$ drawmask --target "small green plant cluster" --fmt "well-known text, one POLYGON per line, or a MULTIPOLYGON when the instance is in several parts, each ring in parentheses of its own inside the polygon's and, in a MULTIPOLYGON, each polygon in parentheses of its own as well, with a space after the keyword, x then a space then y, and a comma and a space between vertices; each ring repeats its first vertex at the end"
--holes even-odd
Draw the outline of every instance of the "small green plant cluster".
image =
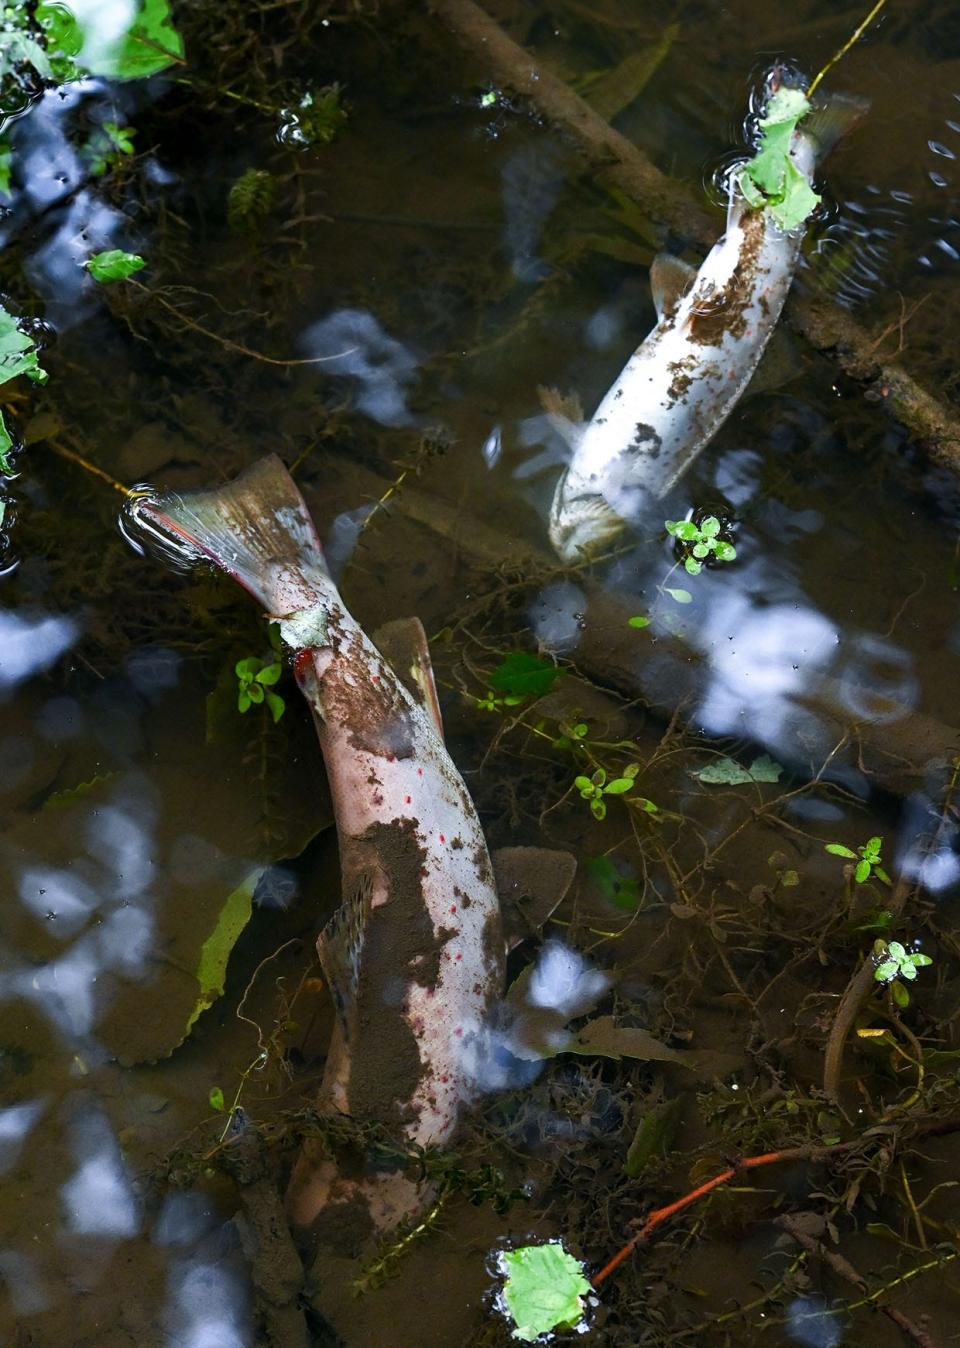
POLYGON ((887 986, 894 1001, 900 1008, 906 1008, 911 1000, 905 984, 900 980, 915 981, 919 968, 931 965, 933 961, 931 957, 918 951, 909 951, 899 942, 888 943, 878 939, 874 946, 873 957, 876 964, 874 975, 876 981, 887 986))
MULTIPOLYGON (((39 365, 37 345, 33 338, 22 331, 16 318, 0 304, 0 385, 22 374, 36 383, 45 383, 49 375, 39 365)), ((0 412, 0 474, 9 475, 14 471, 10 455, 14 448, 14 441, 0 412)))
POLYGON ((781 86, 768 100, 763 118, 759 121, 760 141, 755 155, 737 170, 736 181, 747 202, 756 209, 767 209, 779 228, 787 232, 798 228, 822 200, 790 157, 791 146, 798 124, 810 111, 810 104, 802 90, 781 86))
POLYGON ((238 682, 238 710, 245 714, 251 706, 263 704, 267 706, 276 724, 285 711, 285 700, 271 689, 282 677, 283 667, 279 660, 265 661, 253 655, 239 660, 234 667, 238 682))
POLYGON ((133 128, 120 126, 118 123, 107 121, 95 130, 81 153, 92 176, 101 176, 121 163, 124 156, 131 156, 135 153, 133 139, 136 133, 133 128))
POLYGON ((855 851, 841 843, 825 844, 825 851, 857 863, 853 874, 857 883, 864 883, 873 875, 885 885, 891 885, 890 877, 883 868, 881 853, 883 841, 882 836, 874 836, 855 851))
POLYGON ((347 123, 348 115, 342 101, 342 88, 335 82, 316 91, 307 90, 293 107, 284 108, 281 112, 278 138, 282 144, 303 149, 317 143, 328 144, 335 140, 347 123))
POLYGON ((228 225, 232 233, 254 232, 258 229, 269 212, 275 199, 277 183, 273 175, 267 170, 250 167, 232 184, 227 197, 227 215, 228 225))
POLYGON ((561 675, 561 670, 550 661, 525 650, 510 651, 489 676, 489 687, 483 698, 478 698, 476 704, 479 709, 495 712, 501 711, 506 707, 520 706, 529 699, 543 696, 561 675))
MULTIPOLYGON (((640 764, 631 763, 622 769, 621 775, 608 780, 606 769, 599 766, 591 776, 577 775, 574 779, 574 786, 579 792, 582 798, 589 801, 590 811, 597 820, 602 820, 606 817, 607 807, 604 797, 614 795, 622 795, 632 790, 635 785, 635 780, 640 771, 640 764)), ((653 802, 643 798, 635 798, 647 812, 655 812, 657 808, 653 802)))
POLYGON ((736 550, 732 544, 720 537, 722 526, 718 516, 708 515, 698 524, 695 520, 677 521, 665 521, 665 530, 681 544, 683 555, 683 565, 689 575, 699 575, 704 564, 710 561, 729 562, 736 558, 736 550))

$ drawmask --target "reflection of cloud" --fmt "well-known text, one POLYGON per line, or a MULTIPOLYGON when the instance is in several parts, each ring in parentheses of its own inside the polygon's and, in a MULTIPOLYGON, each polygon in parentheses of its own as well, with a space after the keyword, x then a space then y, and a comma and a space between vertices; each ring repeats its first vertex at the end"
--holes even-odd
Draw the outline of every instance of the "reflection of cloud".
POLYGON ((20 682, 45 669, 68 649, 78 635, 78 627, 74 620, 61 616, 27 616, 10 612, 0 612, 0 696, 16 687, 20 682))
POLYGON ((787 1331, 792 1339, 807 1348, 836 1348, 842 1337, 842 1329, 837 1317, 827 1315, 828 1304, 820 1297, 800 1296, 790 1302, 787 1308, 787 1331))
POLYGON ((70 0, 69 6, 84 36, 80 59, 85 66, 96 68, 115 59, 118 51, 124 41, 135 14, 136 7, 133 0, 70 0))
POLYGON ((215 1219, 215 1209, 207 1196, 197 1192, 180 1192, 167 1195, 153 1231, 153 1239, 156 1244, 180 1246, 192 1244, 206 1234, 215 1219))
POLYGON ((49 922, 52 931, 59 937, 65 938, 74 934, 84 925, 89 915, 97 905, 97 895, 91 886, 77 874, 38 867, 25 869, 19 879, 19 895, 24 905, 42 919, 49 922))
POLYGON ((387 334, 373 315, 363 310, 343 308, 311 326, 303 335, 303 344, 312 357, 328 358, 320 369, 325 375, 347 376, 357 381, 356 408, 382 424, 390 426, 410 425, 413 419, 406 405, 404 389, 412 379, 418 363, 416 357, 401 343, 387 334))
MULTIPOLYGON (((17 1250, 0 1250, 0 1277, 6 1285, 13 1310, 19 1316, 36 1314, 48 1307, 49 1299, 30 1259, 17 1250)), ((27 1342, 31 1341, 28 1333, 27 1342)))
POLYGON ((184 1264, 173 1275, 173 1308, 171 1332, 167 1340, 167 1348, 248 1348, 249 1339, 244 1292, 239 1282, 228 1269, 215 1264, 197 1261, 184 1264))
POLYGON ((582 1015, 596 1003, 610 985, 607 975, 587 962, 580 953, 557 940, 548 940, 543 947, 528 984, 526 1000, 533 1007, 550 1009, 566 1019, 582 1015))
POLYGON ((105 1117, 91 1110, 85 1110, 73 1121, 71 1142, 79 1163, 76 1173, 60 1189, 66 1227, 75 1234, 121 1237, 133 1237, 140 1225, 133 1190, 120 1152, 105 1117))
POLYGON ((502 167, 505 244, 511 255, 511 265, 514 276, 523 282, 534 282, 549 274, 550 267, 538 256, 542 229, 561 193, 565 179, 555 147, 540 142, 535 145, 527 145, 507 158, 502 167))
POLYGON ((365 504, 340 513, 332 522, 324 547, 324 553, 327 564, 335 581, 339 580, 352 555, 367 518, 376 507, 375 504, 365 504))
POLYGON ((16 1163, 24 1139, 43 1109, 43 1104, 39 1099, 20 1103, 0 1110, 0 1174, 4 1174, 16 1163))
POLYGON ((898 828, 896 865, 904 879, 916 881, 933 894, 948 888, 960 880, 960 860, 955 849, 958 838, 956 827, 945 828, 940 816, 940 808, 923 793, 918 791, 905 801, 898 828))
POLYGON ((577 646, 588 601, 583 590, 571 582, 563 581, 548 585, 541 589, 529 607, 529 619, 535 638, 553 653, 564 654, 573 651, 577 646))

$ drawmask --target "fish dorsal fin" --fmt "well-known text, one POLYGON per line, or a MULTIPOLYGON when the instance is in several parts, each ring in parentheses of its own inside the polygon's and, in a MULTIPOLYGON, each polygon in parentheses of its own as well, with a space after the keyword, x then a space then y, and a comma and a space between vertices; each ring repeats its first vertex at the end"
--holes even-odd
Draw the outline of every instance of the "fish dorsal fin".
POLYGON ((831 151, 837 141, 858 125, 863 120, 870 108, 870 100, 859 96, 836 93, 815 102, 811 110, 799 125, 800 132, 811 137, 817 144, 817 160, 823 159, 831 151))
POLYGON ((491 858, 501 905, 505 941, 509 950, 542 927, 566 895, 576 872, 576 859, 569 853, 555 849, 522 846, 498 849, 491 858))
POLYGON ((658 321, 673 313, 695 279, 698 272, 691 265, 668 253, 659 253, 654 257, 650 270, 650 285, 658 321))
POLYGON ((414 700, 427 711, 441 739, 445 737, 426 633, 419 618, 410 617, 391 621, 377 628, 372 635, 372 640, 414 700))
POLYGON ((330 990, 345 1038, 349 1035, 350 1014, 357 1000, 361 954, 373 890, 373 874, 366 872, 360 875, 350 892, 345 894, 340 906, 323 928, 317 940, 317 951, 323 973, 330 990))
POLYGON ((563 394, 557 389, 540 385, 537 389, 538 396, 543 409, 553 427, 572 449, 576 449, 582 438, 585 418, 579 396, 574 392, 563 394))

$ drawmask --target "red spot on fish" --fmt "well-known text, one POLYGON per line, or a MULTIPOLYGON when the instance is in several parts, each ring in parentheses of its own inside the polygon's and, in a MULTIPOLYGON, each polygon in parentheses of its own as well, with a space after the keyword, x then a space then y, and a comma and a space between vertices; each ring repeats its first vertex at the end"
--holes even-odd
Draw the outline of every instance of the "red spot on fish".
POLYGON ((302 650, 297 652, 294 658, 294 669, 295 677, 299 685, 305 684, 313 665, 312 653, 308 650, 302 650))
POLYGON ((386 754, 386 761, 391 762, 391 763, 395 761, 395 755, 391 754, 386 754))
POLYGON ((423 776, 423 769, 419 767, 418 768, 417 770, 418 776, 423 776))
POLYGON ((455 956, 455 960, 458 961, 462 960, 462 952, 457 952, 455 956))
POLYGON ((431 987, 426 989, 426 996, 431 999, 435 994, 435 988, 431 987))
POLYGON ((379 806, 383 804, 383 795, 379 792, 375 792, 372 798, 375 805, 379 806))
POLYGON ((457 911, 457 909, 456 905, 452 905, 449 909, 449 913, 454 915, 457 911))
POLYGON ((380 682, 380 678, 379 674, 373 674, 371 677, 371 682, 376 683, 380 682))
POLYGON ((449 1077, 447 1074, 443 1074, 440 1078, 441 1083, 446 1083, 449 1081, 449 1077))
POLYGON ((440 835, 439 833, 439 840, 441 843, 445 843, 445 835, 441 833, 440 835))
POLYGON ((454 1031, 455 1036, 462 1036, 463 1032, 462 1027, 457 1027, 454 1031))
POLYGON ((421 867, 420 872, 421 878, 426 878, 429 873, 426 867, 421 867))
POLYGON ((405 804, 410 804, 412 799, 413 798, 409 795, 408 794, 405 798, 405 804))

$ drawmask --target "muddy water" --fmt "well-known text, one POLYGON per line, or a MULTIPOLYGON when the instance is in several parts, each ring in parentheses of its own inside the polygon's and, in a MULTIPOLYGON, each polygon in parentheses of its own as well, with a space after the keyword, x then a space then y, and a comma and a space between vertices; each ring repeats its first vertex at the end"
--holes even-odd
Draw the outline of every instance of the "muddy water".
MULTIPOLYGON (((622 554, 591 569, 562 570, 549 555, 544 518, 564 452, 541 412, 538 384, 576 392, 589 414, 654 319, 645 279, 658 224, 583 177, 564 139, 415 6, 330 6, 197 9, 182 20, 191 65, 150 87, 93 82, 33 103, 11 132, 18 166, 3 230, 3 287, 11 306, 45 320, 47 388, 14 389, 7 405, 22 437, 0 614, 0 851, 4 875, 0 986, 0 1342, 21 1345, 476 1344, 503 1340, 491 1260, 502 1245, 555 1235, 596 1269, 650 1206, 668 1202, 739 1155, 923 1128, 956 1113, 957 855, 948 779, 957 723, 959 485, 830 362, 792 338, 770 353, 765 377, 663 507, 643 518, 622 554), (131 550, 114 525, 121 496, 75 456, 123 484, 211 485, 272 450, 294 465, 353 610, 366 627, 417 612, 431 635, 449 741, 494 846, 527 842, 575 850, 581 877, 548 932, 602 973, 592 1010, 695 1056, 681 1064, 570 1054, 537 1066, 535 1032, 464 1131, 453 1194, 436 1223, 363 1298, 348 1292, 364 1265, 329 1252, 301 1266, 269 1220, 320 1075, 333 1012, 313 959, 313 938, 337 905, 337 860, 313 730, 287 676, 283 719, 236 710, 236 660, 273 657, 256 611, 215 576, 173 574, 131 550), (880 990, 864 1007, 843 1060, 838 1104, 823 1095, 825 1046, 839 998, 877 936, 930 953, 901 1011, 880 990), (684 579, 661 525, 703 506, 731 518, 737 561, 684 579), (301 89, 343 83, 349 119, 333 144, 277 144, 278 111, 301 89), (567 670, 541 705, 478 707, 507 651, 540 649, 567 670), (902 914, 885 926, 891 894, 873 876, 858 886, 824 843, 858 847, 881 836, 884 869, 909 882, 902 914), (652 814, 611 795, 602 821, 572 787, 574 775, 633 763, 652 814), (136 160, 94 179, 76 151, 104 120, 136 126, 136 160), (114 245, 143 253, 142 285, 97 292, 75 259, 114 245), (229 189, 249 167, 272 174, 272 205, 243 229, 228 225, 229 189), (729 756, 747 768, 764 752, 780 767, 778 781, 712 786, 693 774, 729 756), (554 743, 569 722, 586 724, 586 752, 554 743), (356 536, 367 510, 400 478, 398 488, 356 536)), ((958 1308, 952 1249, 956 1143, 948 1136, 856 1153, 839 1166, 776 1166, 693 1209, 606 1283, 585 1337, 599 1344, 892 1344, 904 1341, 890 1317, 854 1304, 909 1274, 888 1301, 939 1344, 949 1341, 958 1308), (776 1222, 798 1218, 812 1251, 776 1222)), ((960 32, 952 6, 896 7, 829 79, 872 101, 869 117, 825 167, 826 216, 811 233, 799 285, 825 288, 948 405, 954 405, 960 254, 960 32)), ((712 182, 737 146, 751 81, 778 55, 813 74, 862 17, 819 5, 565 3, 489 5, 513 36, 585 92, 627 58, 640 91, 608 80, 603 93, 621 131, 721 212, 712 182)), ((511 979, 539 957, 532 937, 511 957, 511 979)))

